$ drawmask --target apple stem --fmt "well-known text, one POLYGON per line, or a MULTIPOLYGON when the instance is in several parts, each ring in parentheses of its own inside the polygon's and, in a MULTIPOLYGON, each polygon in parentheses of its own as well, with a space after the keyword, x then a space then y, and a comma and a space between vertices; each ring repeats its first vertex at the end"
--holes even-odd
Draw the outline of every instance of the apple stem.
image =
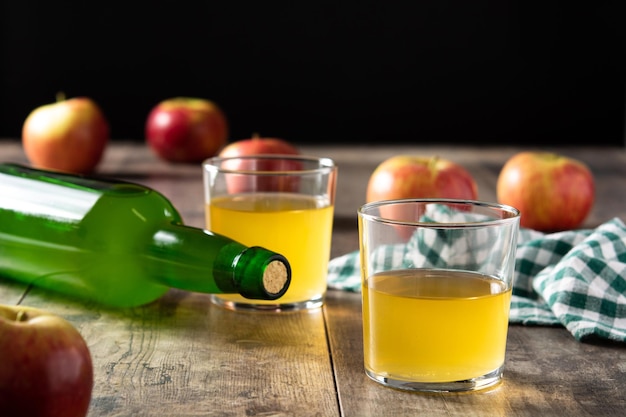
POLYGON ((258 132, 254 132, 252 135, 253 140, 254 139, 258 139, 260 136, 258 132))
POLYGON ((16 315, 16 321, 19 322, 24 322, 28 320, 28 315, 26 311, 22 310, 18 310, 17 314, 16 315))
POLYGON ((65 101, 66 97, 65 93, 62 91, 58 92, 57 91, 56 97, 56 101, 58 102, 65 101))

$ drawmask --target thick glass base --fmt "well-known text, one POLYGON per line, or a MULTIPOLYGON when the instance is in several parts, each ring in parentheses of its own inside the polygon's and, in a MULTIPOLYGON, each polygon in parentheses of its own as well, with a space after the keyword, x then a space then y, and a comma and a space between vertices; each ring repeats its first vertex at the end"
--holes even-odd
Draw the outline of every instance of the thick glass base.
POLYGON ((366 369, 366 374, 373 380, 383 385, 393 388, 403 390, 419 392, 429 392, 433 393, 442 392, 464 392, 481 390, 496 385, 502 380, 503 370, 503 365, 501 367, 485 375, 478 377, 460 381, 440 382, 417 382, 404 380, 400 380, 374 374, 373 372, 366 369))
POLYGON ((324 298, 322 297, 299 302, 287 303, 277 303, 273 304, 263 303, 254 303, 254 300, 244 302, 228 300, 216 295, 211 295, 211 301, 218 306, 231 310, 238 311, 253 311, 276 312, 290 312, 304 310, 309 310, 319 308, 323 305, 324 298))

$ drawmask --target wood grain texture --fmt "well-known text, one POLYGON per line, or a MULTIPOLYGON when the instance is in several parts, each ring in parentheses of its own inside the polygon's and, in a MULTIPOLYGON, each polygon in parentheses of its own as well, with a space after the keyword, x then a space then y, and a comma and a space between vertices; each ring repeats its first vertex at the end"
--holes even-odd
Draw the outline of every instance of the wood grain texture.
POLYGON ((95 379, 90 416, 237 416, 260 415, 291 416, 337 416, 337 400, 322 313, 321 309, 302 314, 258 314, 231 312, 212 305, 207 295, 172 290, 157 302, 138 308, 111 311, 97 306, 63 298, 32 288, 22 304, 44 309, 68 319, 81 333, 87 342, 93 358, 95 379))
MULTIPOLYGON (((363 370, 360 294, 330 291, 324 308, 308 312, 274 315, 229 312, 211 304, 208 295, 172 290, 154 303, 135 309, 112 310, 65 298, 0 278, 0 303, 35 306, 63 316, 77 327, 90 346, 95 368, 95 384, 89 416, 393 416, 410 415, 453 416, 623 416, 626 410, 626 348, 623 344, 577 342, 562 327, 530 327, 514 325, 510 326, 504 382, 491 390, 470 394, 422 395, 390 389, 369 380, 363 370)), ((367 180, 375 167, 386 158, 401 153, 441 156, 463 164, 477 179, 481 199, 494 200, 497 174, 506 160, 520 149, 511 148, 407 147, 387 148, 312 146, 301 149, 305 153, 334 158, 339 167, 339 174, 332 251, 333 257, 358 249, 356 210, 364 201, 367 180)), ((204 203, 201 169, 198 165, 172 165, 158 160, 146 147, 136 143, 116 143, 109 147, 98 173, 142 183, 162 192, 179 210, 186 223, 202 228, 204 222, 204 203)), ((626 219, 626 155, 623 149, 589 148, 554 149, 585 161, 596 175, 597 201, 584 226, 593 227, 614 217, 626 219)), ((0 140, 0 161, 27 162, 18 142, 0 140)))

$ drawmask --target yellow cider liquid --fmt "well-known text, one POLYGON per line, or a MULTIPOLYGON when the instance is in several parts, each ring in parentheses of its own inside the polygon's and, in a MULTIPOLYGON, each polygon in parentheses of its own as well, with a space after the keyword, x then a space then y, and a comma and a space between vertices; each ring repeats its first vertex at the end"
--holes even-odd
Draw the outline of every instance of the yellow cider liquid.
POLYGON ((365 368, 374 374, 400 380, 419 382, 447 382, 460 381, 481 376, 495 370, 504 364, 511 292, 502 281, 478 273, 446 270, 418 270, 414 269, 380 273, 369 277, 363 289, 363 312, 365 368))
POLYGON ((288 193, 260 193, 225 196, 212 199, 205 209, 207 229, 226 236, 249 246, 261 246, 281 254, 288 259, 292 270, 292 278, 288 291, 276 301, 250 300, 238 295, 219 295, 220 299, 258 304, 280 304, 295 303, 322 298, 326 291, 327 268, 330 254, 333 213, 333 207, 326 201, 321 201, 313 197, 288 193))

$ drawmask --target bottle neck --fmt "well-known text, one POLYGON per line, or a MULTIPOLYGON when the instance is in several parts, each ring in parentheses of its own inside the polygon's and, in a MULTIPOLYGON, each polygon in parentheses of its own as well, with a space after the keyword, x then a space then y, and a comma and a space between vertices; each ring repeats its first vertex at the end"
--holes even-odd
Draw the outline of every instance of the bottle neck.
POLYGON ((291 271, 288 261, 281 255, 259 247, 248 247, 227 237, 202 229, 176 224, 167 224, 152 236, 152 242, 148 252, 146 265, 152 277, 167 286, 190 291, 209 293, 238 293, 247 298, 273 300, 283 295, 290 283, 291 271))

